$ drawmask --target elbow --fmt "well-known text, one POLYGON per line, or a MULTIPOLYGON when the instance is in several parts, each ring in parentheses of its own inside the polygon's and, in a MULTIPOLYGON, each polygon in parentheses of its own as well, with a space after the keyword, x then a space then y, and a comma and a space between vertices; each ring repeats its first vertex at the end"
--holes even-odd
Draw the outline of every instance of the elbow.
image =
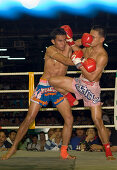
POLYGON ((93 82, 95 79, 92 77, 91 76, 88 80, 91 82, 93 82))
POLYGON ((95 81, 96 76, 95 78, 92 74, 86 78, 91 82, 95 81))

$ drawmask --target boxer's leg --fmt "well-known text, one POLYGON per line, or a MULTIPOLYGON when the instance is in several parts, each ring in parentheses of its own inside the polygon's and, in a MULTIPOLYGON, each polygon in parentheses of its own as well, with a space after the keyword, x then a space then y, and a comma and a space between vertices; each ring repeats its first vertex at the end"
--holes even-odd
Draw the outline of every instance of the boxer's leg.
POLYGON ((61 149, 61 158, 66 159, 76 159, 76 157, 74 156, 70 156, 67 151, 68 145, 71 137, 73 122, 73 118, 71 108, 68 101, 65 99, 64 98, 64 102, 63 100, 59 105, 56 106, 58 110, 61 114, 64 120, 64 125, 62 133, 62 137, 63 141, 61 149))
POLYGON ((7 160, 8 159, 16 152, 17 148, 17 147, 19 143, 22 139, 26 133, 30 125, 35 119, 36 116, 38 112, 41 107, 39 104, 32 102, 29 108, 29 109, 28 113, 26 117, 20 126, 18 131, 14 142, 12 146, 9 150, 5 155, 3 155, 1 159, 3 160, 7 160))

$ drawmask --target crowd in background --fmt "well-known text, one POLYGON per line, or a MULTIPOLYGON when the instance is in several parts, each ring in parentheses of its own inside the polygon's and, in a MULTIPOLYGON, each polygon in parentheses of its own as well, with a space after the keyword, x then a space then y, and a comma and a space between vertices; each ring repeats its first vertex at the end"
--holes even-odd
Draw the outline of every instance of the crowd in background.
MULTIPOLYGON (((49 151, 47 150, 55 151, 59 151, 61 147, 62 143, 62 128, 50 128, 46 134, 44 131, 42 131, 38 133, 27 133, 21 141, 18 146, 18 150, 35 151, 49 151)), ((87 128, 89 129, 81 128, 75 128, 77 129, 73 129, 72 135, 68 146, 68 150, 84 151, 97 152, 103 152, 104 150, 103 146, 100 140, 96 130, 95 128, 87 128)), ((14 130, 8 131, 1 130, 0 133, 0 151, 7 151, 12 146, 16 136, 17 133, 18 132, 14 130)), ((106 128, 108 133, 109 139, 110 144, 112 152, 117 152, 117 131, 113 128, 106 128)))
MULTIPOLYGON (((1 105, 0 104, 0 109, 18 109, 27 108, 29 107, 28 100, 28 93, 1 93, 0 101, 1 105)), ((2 81, 0 85, 0 90, 24 90, 28 89, 28 79, 27 77, 11 76, 9 77, 3 77, 1 81, 2 81)), ((41 111, 38 116, 37 114, 36 120, 36 124, 37 126, 42 125, 63 125, 63 119, 61 115, 56 111, 41 111)), ((16 111, 12 112, 0 112, 0 126, 19 126, 24 119, 27 113, 28 112, 21 112, 16 111)), ((76 110, 78 111, 73 110, 72 112, 74 117, 74 125, 89 125, 93 124, 89 110, 76 110)), ((115 86, 115 73, 103 74, 101 79, 100 84, 102 88, 114 88, 115 86)), ((114 106, 114 91, 103 91, 102 90, 101 95, 102 106, 114 106)), ((103 120, 108 124, 113 124, 114 122, 114 110, 112 109, 103 109, 103 120)), ((40 77, 36 76, 35 79, 35 87, 38 82, 40 77)), ((78 106, 75 107, 83 107, 83 105, 82 101, 80 101, 78 106)), ((51 103, 46 107, 53 108, 52 104, 51 103)))
MULTIPOLYGON (((49 132, 42 131, 38 133, 32 133, 34 134, 28 132, 19 144, 18 148, 19 150, 36 151, 46 151, 48 150, 59 151, 62 143, 62 129, 54 128, 56 129, 49 129, 49 132)), ((96 129, 84 129, 78 128, 80 129, 73 129, 72 134, 69 145, 68 150, 87 151, 93 152, 94 151, 103 152, 104 149, 100 140, 97 133, 96 129)), ((1 93, 0 103, 1 101, 0 109, 7 109, 28 108, 28 94, 24 93, 1 93)), ((62 117, 58 111, 41 111, 37 116, 35 121, 37 126, 42 125, 63 125, 64 121, 62 117)), ((0 112, 0 127, 7 126, 19 126, 26 116, 27 112, 20 112, 17 111, 13 112, 0 112)), ((13 130, 12 131, 8 130, 0 130, 0 151, 5 151, 9 149, 12 145, 16 136, 17 131, 13 130)), ((73 125, 91 125, 93 124, 89 110, 73 110, 72 113, 73 113, 74 121, 73 125)), ((4 84, 6 82, 8 83, 6 85, 0 86, 0 90, 11 90, 15 89, 17 90, 28 89, 28 85, 22 84, 25 80, 19 82, 14 80, 14 84, 10 84, 8 79, 5 80, 3 79, 4 84)), ((101 96, 102 106, 114 106, 114 91, 102 91, 101 96)), ((115 88, 115 74, 104 74, 101 81, 101 88, 115 88)), ((103 118, 104 124, 109 125, 114 123, 114 109, 103 109, 103 118)), ((107 128, 108 133, 111 145, 111 150, 117 152, 117 130, 107 128)), ((83 107, 82 101, 80 101, 78 106, 74 107, 83 107)), ((47 107, 53 108, 51 102, 47 107)))

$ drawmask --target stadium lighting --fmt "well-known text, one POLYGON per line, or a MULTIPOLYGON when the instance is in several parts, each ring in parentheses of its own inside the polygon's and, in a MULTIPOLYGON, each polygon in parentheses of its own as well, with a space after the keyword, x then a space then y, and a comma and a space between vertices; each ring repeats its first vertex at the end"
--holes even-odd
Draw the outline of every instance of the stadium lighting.
POLYGON ((0 56, 0 58, 7 58, 7 59, 11 57, 9 56, 0 56))
POLYGON ((108 44, 104 43, 104 46, 108 47, 108 44))
POLYGON ((7 51, 7 49, 0 49, 0 51, 7 51))
POLYGON ((7 58, 9 60, 25 60, 25 58, 9 58, 11 57, 7 58))
POLYGON ((34 8, 38 6, 40 0, 17 0, 21 2, 23 6, 29 9, 30 9, 34 8))

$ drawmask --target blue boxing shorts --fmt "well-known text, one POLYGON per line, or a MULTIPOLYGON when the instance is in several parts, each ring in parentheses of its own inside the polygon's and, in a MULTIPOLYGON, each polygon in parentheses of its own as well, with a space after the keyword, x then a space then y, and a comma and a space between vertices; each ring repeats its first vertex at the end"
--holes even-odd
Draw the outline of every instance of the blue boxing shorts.
POLYGON ((59 104, 64 100, 64 96, 59 92, 56 91, 53 87, 49 85, 48 81, 45 79, 41 78, 31 98, 31 101, 39 104, 42 106, 46 107, 50 101, 52 102, 53 106, 55 106, 59 104))

